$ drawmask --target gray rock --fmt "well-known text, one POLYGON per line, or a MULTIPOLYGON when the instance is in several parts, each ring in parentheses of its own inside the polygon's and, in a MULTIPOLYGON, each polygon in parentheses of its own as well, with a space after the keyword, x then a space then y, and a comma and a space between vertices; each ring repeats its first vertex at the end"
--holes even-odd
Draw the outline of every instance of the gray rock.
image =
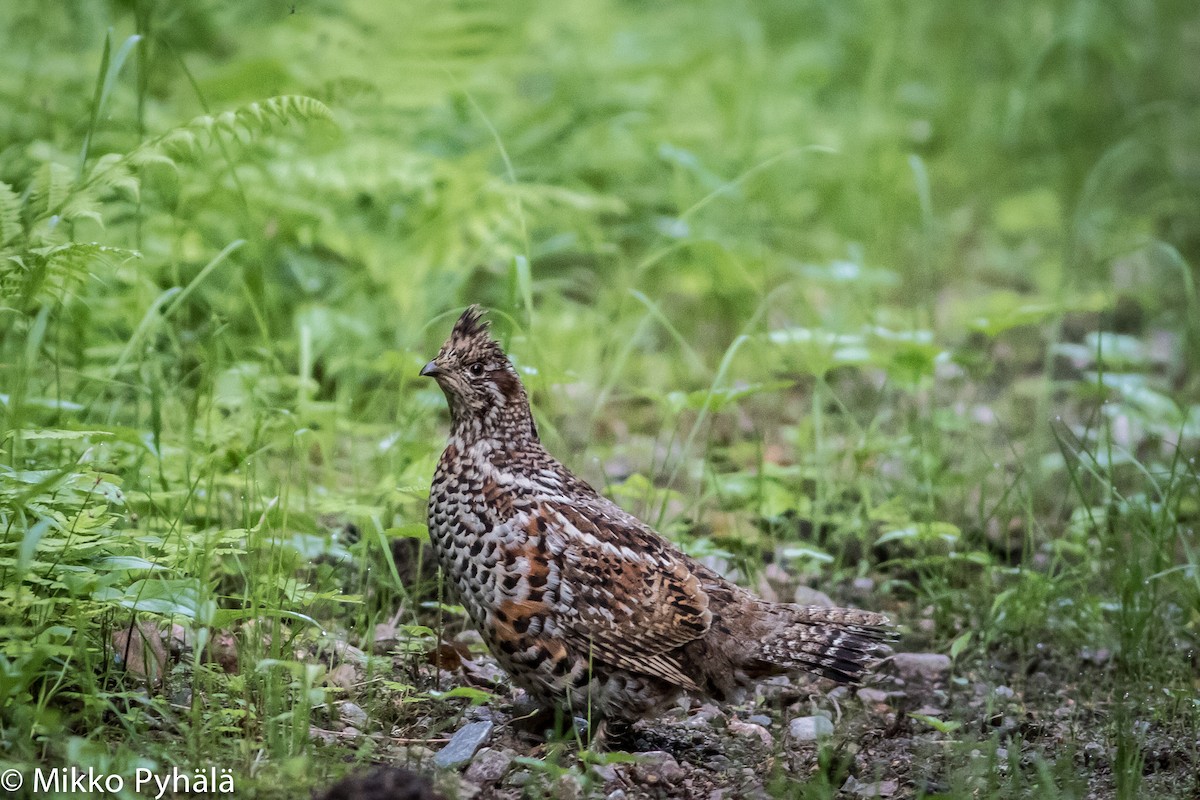
POLYGON ((532 771, 525 769, 511 771, 504 780, 505 786, 519 787, 523 787, 531 783, 534 777, 532 771))
POLYGON ((789 724, 788 735, 792 740, 799 742, 809 742, 832 735, 834 731, 833 725, 829 718, 822 716, 807 716, 793 719, 789 724))
POLYGON ((443 769, 456 769, 470 762, 478 750, 489 738, 495 726, 492 721, 481 721, 466 723, 453 735, 449 743, 436 754, 433 760, 436 766, 443 769))
POLYGON ((867 703, 886 703, 888 699, 888 693, 885 691, 868 687, 863 687, 858 690, 857 695, 862 702, 867 703))
POLYGON ((770 748, 774 743, 773 738, 764 726, 757 724, 734 719, 728 723, 728 730, 735 735, 742 736, 758 740, 765 747, 770 748))
POLYGON ((606 800, 627 800, 627 795, 625 791, 621 789, 616 789, 608 794, 606 797, 606 800))
POLYGON ((714 722, 721 719, 723 715, 718 707, 710 703, 706 703, 698 707, 687 719, 685 723, 688 727, 708 729, 714 727, 714 722))
POLYGON ((899 783, 894 780, 886 780, 872 783, 862 782, 850 775, 840 790, 844 793, 870 798, 882 798, 891 797, 899 791, 899 783))
POLYGON ((892 662, 899 675, 906 680, 927 681, 932 681, 945 678, 949 674, 951 667, 951 659, 944 654, 932 653, 897 653, 892 658, 892 662))
POLYGON ((835 605, 831 598, 825 593, 807 586, 801 585, 795 589, 793 602, 800 605, 811 606, 832 607, 835 605))
POLYGON ((665 751, 650 751, 641 754, 633 771, 636 779, 647 786, 672 786, 686 778, 686 773, 673 756, 665 751))
POLYGON ((772 723, 771 718, 765 714, 758 714, 747 717, 746 721, 753 724, 759 725, 768 729, 772 723))
POLYGON ((516 754, 507 750, 484 747, 474 756, 464 775, 465 779, 473 783, 484 785, 494 784, 500 781, 511 767, 516 754))
POLYGON ((350 726, 360 729, 364 728, 368 720, 368 716, 364 710, 353 702, 347 701, 343 701, 338 706, 339 717, 340 721, 350 726))
POLYGON ((553 782, 552 787, 551 796, 560 800, 580 800, 583 795, 582 785, 577 777, 570 773, 564 773, 553 782))
POLYGON ((619 773, 616 765, 612 764, 593 764, 590 769, 593 776, 603 785, 607 785, 616 782, 619 777, 619 773))
POLYGON ((872 578, 866 577, 860 577, 854 579, 851 584, 853 589, 857 592, 864 594, 868 594, 874 591, 875 587, 875 582, 872 578))

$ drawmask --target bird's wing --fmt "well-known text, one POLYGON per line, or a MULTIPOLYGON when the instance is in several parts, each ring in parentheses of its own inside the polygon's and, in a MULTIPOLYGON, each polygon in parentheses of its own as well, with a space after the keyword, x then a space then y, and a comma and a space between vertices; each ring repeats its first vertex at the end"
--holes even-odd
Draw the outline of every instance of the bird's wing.
POLYGON ((698 688, 671 652, 706 633, 712 621, 708 595, 683 558, 652 529, 605 499, 598 496, 578 502, 540 501, 535 512, 546 525, 543 530, 560 571, 557 625, 569 644, 598 663, 607 664, 665 679, 688 690, 698 688))

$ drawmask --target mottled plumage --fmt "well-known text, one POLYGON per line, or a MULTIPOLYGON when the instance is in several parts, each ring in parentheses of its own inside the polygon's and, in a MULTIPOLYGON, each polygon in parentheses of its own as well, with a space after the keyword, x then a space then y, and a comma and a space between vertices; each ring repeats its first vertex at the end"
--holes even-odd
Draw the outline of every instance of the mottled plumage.
POLYGON ((880 643, 890 637, 890 622, 878 613, 840 608, 808 607, 762 601, 689 557, 649 527, 576 477, 541 446, 524 388, 499 344, 490 338, 476 306, 463 313, 437 357, 420 372, 436 380, 448 399, 452 420, 451 438, 438 464, 431 488, 428 516, 430 534, 442 568, 492 652, 515 681, 543 702, 596 713, 623 724, 653 713, 685 691, 724 700, 760 677, 803 670, 844 682, 855 682, 874 662, 880 643))

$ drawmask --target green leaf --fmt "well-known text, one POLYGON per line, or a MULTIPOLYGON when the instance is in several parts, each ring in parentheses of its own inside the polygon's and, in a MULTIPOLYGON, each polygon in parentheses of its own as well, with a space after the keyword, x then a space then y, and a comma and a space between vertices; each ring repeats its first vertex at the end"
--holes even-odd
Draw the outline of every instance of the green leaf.
POLYGON ((921 722, 938 731, 947 735, 952 734, 961 728, 963 724, 962 722, 955 720, 944 721, 931 716, 909 712, 908 716, 917 721, 921 722))
POLYGON ((96 563, 96 569, 104 571, 120 571, 124 570, 147 571, 163 571, 168 569, 162 565, 140 557, 132 556, 111 556, 102 559, 96 563))
POLYGON ((956 660, 959 655, 968 647, 972 640, 974 631, 968 630, 956 638, 950 647, 949 654, 952 660, 956 660))

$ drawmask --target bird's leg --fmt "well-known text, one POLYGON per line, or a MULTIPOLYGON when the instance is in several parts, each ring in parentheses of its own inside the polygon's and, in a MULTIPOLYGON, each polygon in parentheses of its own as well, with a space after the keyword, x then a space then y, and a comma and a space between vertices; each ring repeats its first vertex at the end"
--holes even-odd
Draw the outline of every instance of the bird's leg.
POLYGON ((589 742, 589 749, 598 752, 607 752, 618 751, 635 752, 639 750, 631 721, 617 717, 603 717, 592 732, 589 742))
POLYGON ((510 720, 509 725, 520 737, 528 741, 544 742, 563 741, 572 741, 579 737, 585 742, 590 740, 587 722, 580 717, 570 717, 560 708, 550 705, 522 704, 514 708, 515 715, 510 720))

